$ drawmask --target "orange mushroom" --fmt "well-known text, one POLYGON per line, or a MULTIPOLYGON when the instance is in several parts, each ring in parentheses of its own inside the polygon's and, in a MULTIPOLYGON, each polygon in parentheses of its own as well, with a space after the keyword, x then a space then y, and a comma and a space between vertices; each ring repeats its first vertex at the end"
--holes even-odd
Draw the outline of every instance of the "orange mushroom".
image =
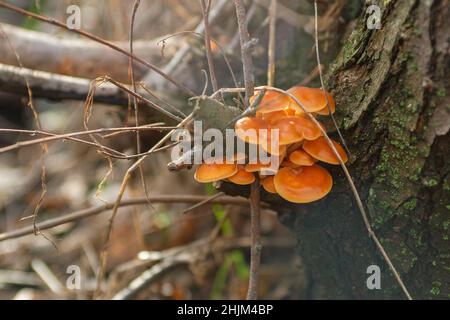
POLYGON ((317 165, 295 168, 282 167, 274 177, 274 187, 278 194, 283 198, 288 201, 296 203, 309 203, 321 199, 331 191, 333 181, 330 173, 325 169, 317 165))
POLYGON ((268 133, 269 127, 266 121, 255 117, 243 117, 236 122, 235 127, 235 131, 237 136, 242 140, 248 143, 254 144, 258 144, 260 140, 260 135, 262 131, 260 130, 264 130, 268 133))
MULTIPOLYGON (((334 100, 331 95, 327 92, 324 93, 321 88, 311 88, 299 86, 294 86, 287 91, 295 96, 302 104, 306 111, 311 112, 323 112, 320 114, 326 114, 328 111, 327 104, 327 100, 332 111, 334 112, 335 108, 335 104, 334 100)), ((293 99, 290 99, 289 107, 296 110, 300 113, 303 113, 303 111, 293 99)))
POLYGON ((194 179, 199 182, 204 183, 212 182, 217 181, 228 178, 234 175, 238 170, 238 166, 235 164, 225 164, 227 163, 220 164, 212 163, 210 164, 204 163, 198 166, 194 175, 194 179))
MULTIPOLYGON (((289 105, 289 100, 290 100, 288 96, 282 93, 275 91, 266 91, 262 100, 256 110, 260 113, 267 113, 275 111, 283 110, 285 108, 289 105)), ((258 93, 250 98, 250 103, 252 103, 256 97, 257 97, 258 93)))
POLYGON ((295 143, 303 140, 303 132, 298 129, 298 124, 297 120, 300 118, 294 117, 284 117, 271 122, 270 126, 271 130, 274 129, 279 129, 278 140, 279 145, 285 145, 295 143))
POLYGON ((262 113, 258 111, 256 112, 256 116, 261 119, 265 120, 269 124, 274 121, 283 118, 290 116, 294 116, 295 114, 295 110, 285 107, 284 109, 276 111, 266 113, 262 113))
POLYGON ((241 185, 247 185, 253 183, 255 180, 255 175, 252 173, 245 170, 243 166, 238 166, 238 171, 233 175, 228 178, 229 181, 236 184, 241 185))
MULTIPOLYGON (((317 139, 312 141, 306 141, 303 145, 303 150, 316 159, 320 160, 320 161, 332 164, 338 165, 339 161, 332 149, 329 145, 325 137, 321 137, 317 139)), ((340 144, 332 140, 332 142, 338 152, 344 163, 347 162, 348 158, 344 150, 340 144)))
POLYGON ((262 144, 261 147, 267 152, 274 156, 279 156, 277 157, 283 158, 286 153, 287 147, 287 145, 278 145, 278 148, 274 150, 272 149, 272 145, 270 141, 267 142, 262 144))
POLYGON ((274 176, 269 176, 261 180, 261 183, 263 187, 267 192, 276 194, 277 193, 275 189, 274 182, 274 176))
POLYGON ((290 162, 296 165, 305 166, 312 166, 317 160, 312 157, 303 150, 302 149, 298 149, 293 152, 289 155, 289 158, 290 162))
POLYGON ((322 132, 318 125, 314 122, 308 118, 301 116, 290 116, 292 117, 287 117, 285 121, 292 121, 296 128, 303 136, 305 140, 314 140, 321 136, 322 132))
POLYGON ((252 173, 253 172, 259 172, 265 174, 271 174, 269 173, 275 174, 278 169, 278 167, 276 168, 273 167, 271 163, 266 164, 256 163, 250 163, 246 165, 245 166, 245 171, 252 173))
POLYGON ((297 168, 301 165, 298 165, 287 159, 286 159, 281 163, 280 167, 288 167, 293 168, 297 168))

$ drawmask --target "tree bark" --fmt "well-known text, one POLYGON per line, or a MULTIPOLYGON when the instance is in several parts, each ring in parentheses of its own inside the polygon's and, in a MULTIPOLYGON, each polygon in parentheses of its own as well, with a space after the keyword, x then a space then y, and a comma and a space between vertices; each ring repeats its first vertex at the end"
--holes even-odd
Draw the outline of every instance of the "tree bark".
MULTIPOLYGON (((380 6, 382 15, 381 30, 370 30, 365 26, 369 15, 364 7, 354 30, 345 41, 327 76, 327 83, 337 102, 337 118, 353 156, 348 165, 371 219, 371 223, 414 299, 448 299, 450 295, 450 165, 448 158, 450 151, 449 127, 450 123, 450 84, 449 79, 450 65, 449 56, 450 4, 448 0, 421 1, 417 0, 374 1, 380 6)), ((347 183, 339 167, 333 167, 334 186, 332 193, 322 201, 306 205, 285 204, 281 218, 298 236, 298 250, 308 271, 309 285, 308 299, 401 299, 405 298, 374 244, 369 238, 347 183), (381 289, 368 289, 366 282, 369 276, 367 269, 371 264, 381 267, 381 289)))

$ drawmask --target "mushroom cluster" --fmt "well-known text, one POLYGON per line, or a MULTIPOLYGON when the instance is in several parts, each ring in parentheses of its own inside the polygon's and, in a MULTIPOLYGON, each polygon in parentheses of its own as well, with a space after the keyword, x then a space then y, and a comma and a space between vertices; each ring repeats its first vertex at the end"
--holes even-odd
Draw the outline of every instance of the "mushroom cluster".
MULTIPOLYGON (((288 95, 275 91, 268 91, 264 96, 254 117, 244 117, 238 120, 235 125, 236 135, 247 143, 256 144, 272 155, 278 157, 279 166, 275 172, 266 172, 271 166, 258 163, 258 159, 242 166, 236 162, 246 155, 234 156, 235 163, 203 163, 197 169, 194 177, 199 182, 209 182, 224 180, 241 185, 251 184, 255 179, 255 174, 259 174, 262 186, 267 192, 277 194, 287 201, 298 203, 306 203, 318 200, 327 195, 331 190, 333 181, 329 171, 317 164, 318 161, 336 165, 340 163, 338 159, 324 137, 320 129, 296 104, 288 95), (270 131, 278 128, 278 139, 277 150, 271 150, 270 131), (256 133, 256 135, 248 135, 249 130, 256 133), (259 132, 268 132, 262 138, 259 132)), ((296 86, 287 91, 299 100, 307 111, 319 115, 327 115, 335 110, 335 102, 330 94, 318 88, 311 88, 296 86)), ((347 162, 347 155, 339 143, 332 141, 342 160, 347 162)))

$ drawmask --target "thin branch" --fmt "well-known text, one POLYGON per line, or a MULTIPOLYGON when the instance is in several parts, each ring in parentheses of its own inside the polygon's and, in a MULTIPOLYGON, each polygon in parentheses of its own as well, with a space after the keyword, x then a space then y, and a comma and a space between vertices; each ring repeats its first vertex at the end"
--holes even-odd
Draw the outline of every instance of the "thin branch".
POLYGON ((350 158, 351 153, 347 146, 345 140, 342 135, 337 123, 330 106, 326 92, 322 74, 322 65, 320 61, 319 45, 318 38, 318 18, 317 1, 315 0, 314 3, 315 17, 314 21, 315 23, 315 34, 314 32, 315 40, 315 48, 316 54, 317 64, 321 86, 322 91, 325 98, 326 103, 329 115, 333 122, 334 127, 336 129, 341 141, 350 158))
POLYGON ((268 59, 267 84, 270 86, 274 86, 275 76, 275 64, 276 60, 275 56, 276 48, 276 31, 277 9, 277 0, 271 0, 269 11, 269 36, 268 55, 268 59))
MULTIPOLYGON (((96 215, 114 208, 115 204, 111 203, 106 203, 102 205, 77 211, 38 223, 37 226, 40 230, 52 229, 51 228, 96 215)), ((148 198, 154 203, 198 203, 210 199, 210 196, 184 195, 152 195, 148 198)), ((33 226, 27 226, 22 228, 8 232, 0 233, 0 241, 17 238, 28 235, 33 234, 34 230, 33 226)), ((212 203, 244 206, 248 206, 250 202, 246 199, 228 196, 222 196, 209 201, 212 203)), ((124 200, 119 203, 119 207, 122 207, 138 205, 145 205, 148 200, 144 197, 124 200)))
MULTIPOLYGON (((176 68, 180 65, 184 58, 187 53, 191 50, 191 46, 187 44, 181 48, 164 67, 163 70, 166 74, 173 74, 176 68)), ((219 15, 228 2, 228 0, 218 0, 214 7, 211 10, 209 14, 209 23, 213 23, 219 16, 219 15)), ((150 72, 143 78, 144 82, 148 83, 152 83, 156 80, 150 72)), ((198 24, 194 31, 194 32, 199 33, 203 33, 205 25, 203 21, 198 24)))
POLYGON ((59 21, 53 18, 48 17, 41 15, 28 11, 7 3, 0 1, 0 7, 13 11, 26 16, 31 17, 44 22, 63 28, 71 32, 75 33, 107 46, 129 57, 131 57, 136 61, 145 66, 151 69, 160 75, 164 78, 172 83, 182 90, 191 97, 196 95, 193 91, 182 84, 178 83, 175 79, 165 73, 160 69, 154 65, 143 59, 139 57, 134 56, 129 52, 119 47, 113 43, 87 32, 82 30, 74 29, 69 28, 66 24, 59 21))
POLYGON ((242 0, 234 0, 235 5, 236 9, 236 13, 238 24, 240 38, 241 52, 243 64, 243 68, 245 91, 245 104, 247 108, 250 105, 249 100, 253 96, 254 92, 254 84, 253 65, 251 53, 253 44, 250 38, 247 27, 246 16, 245 8, 242 0))
POLYGON ((173 127, 161 127, 157 126, 147 125, 148 126, 132 127, 108 128, 104 128, 61 134, 58 135, 40 130, 33 130, 11 129, 0 129, 0 132, 11 133, 11 132, 20 133, 25 133, 33 135, 36 134, 49 135, 48 137, 18 142, 12 145, 7 146, 0 149, 0 154, 21 148, 43 143, 59 140, 69 139, 73 137, 94 134, 100 134, 110 132, 133 132, 145 130, 162 130, 173 129, 173 127))
POLYGON ((209 14, 212 0, 206 0, 208 1, 206 4, 205 0, 200 0, 202 8, 204 24, 204 28, 205 32, 204 37, 206 54, 209 70, 210 77, 212 85, 214 91, 217 91, 219 87, 218 84, 214 62, 211 47, 210 33, 209 20, 209 14))
POLYGON ((96 102, 120 105, 127 105, 127 96, 123 91, 135 97, 147 105, 163 113, 167 116, 177 121, 181 121, 184 114, 172 106, 168 106, 181 116, 175 115, 143 96, 146 92, 135 93, 124 85, 107 76, 100 77, 92 81, 87 79, 80 78, 56 74, 8 65, 0 64, 0 85, 2 91, 19 94, 27 94, 27 88, 22 78, 26 77, 34 96, 46 98, 54 100, 66 99, 79 100, 85 100, 89 92, 91 83, 93 81, 101 82, 101 86, 96 89, 93 97, 96 102))
POLYGON ((256 300, 258 296, 258 285, 260 264, 261 248, 262 250, 261 239, 261 233, 260 210, 261 212, 260 203, 260 182, 258 176, 255 181, 251 186, 250 202, 251 204, 251 257, 250 269, 249 282, 247 294, 247 300, 256 300))
MULTIPOLYGON (((232 78, 235 86, 238 87, 238 84, 237 79, 230 62, 226 52, 222 45, 216 40, 210 36, 210 40, 214 42, 214 43, 219 49, 232 78)), ((194 31, 182 31, 175 33, 167 36, 161 39, 158 43, 163 43, 167 40, 173 37, 187 34, 190 35, 194 35, 203 39, 204 39, 204 35, 198 32, 194 31)), ((239 94, 239 95, 242 101, 243 99, 240 93, 239 94)))

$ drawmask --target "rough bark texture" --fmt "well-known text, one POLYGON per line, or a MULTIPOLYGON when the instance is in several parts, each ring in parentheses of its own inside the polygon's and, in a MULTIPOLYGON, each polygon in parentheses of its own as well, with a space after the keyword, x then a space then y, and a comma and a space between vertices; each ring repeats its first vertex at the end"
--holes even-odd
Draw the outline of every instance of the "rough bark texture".
MULTIPOLYGON (((353 156, 348 165, 370 215, 371 223, 413 297, 417 299, 450 299, 450 164, 447 158, 450 152, 449 125, 450 121, 449 80, 450 65, 449 56, 450 4, 448 0, 386 0, 373 2, 382 8, 382 29, 369 31, 366 27, 367 14, 364 8, 354 30, 345 41, 327 77, 328 88, 333 92, 338 106, 338 119, 353 156)), ((295 231, 299 241, 298 250, 309 272, 308 298, 319 299, 329 298, 340 299, 391 299, 404 297, 387 266, 369 238, 347 183, 339 167, 333 167, 334 187, 332 193, 323 201, 308 205, 287 205, 281 217, 283 222, 295 231), (366 285, 368 266, 374 264, 381 268, 381 290, 369 290, 366 285)))

